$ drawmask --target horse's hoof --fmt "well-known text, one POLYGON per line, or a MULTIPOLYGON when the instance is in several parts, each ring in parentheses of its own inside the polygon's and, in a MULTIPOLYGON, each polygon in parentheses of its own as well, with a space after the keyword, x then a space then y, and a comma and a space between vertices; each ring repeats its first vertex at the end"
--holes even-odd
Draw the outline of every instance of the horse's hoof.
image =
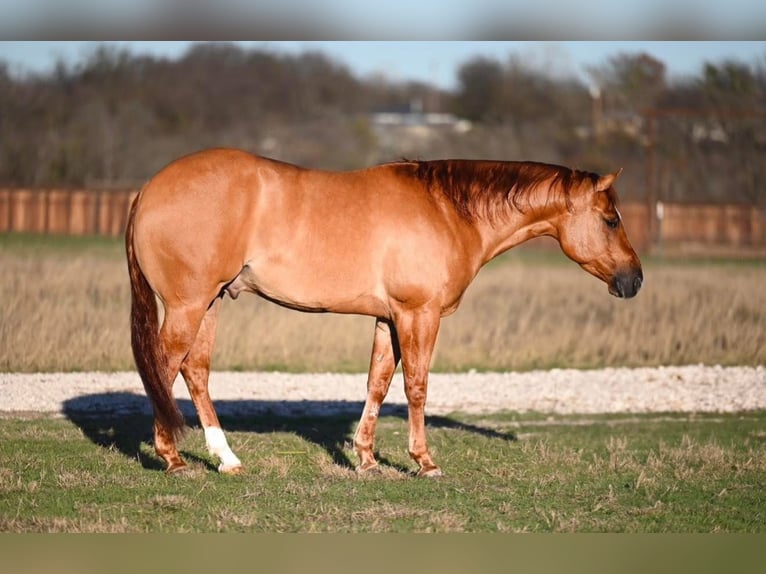
POLYGON ((427 469, 421 468, 417 474, 417 478, 440 478, 444 476, 440 468, 436 467, 432 467, 427 469))
POLYGON ((243 474, 244 470, 242 465, 228 465, 220 464, 218 468, 219 473, 224 474, 232 475, 236 475, 243 474))
POLYGON ((186 473, 189 469, 189 468, 185 463, 181 462, 182 463, 175 463, 171 465, 166 469, 166 473, 169 474, 182 475, 186 473))
POLYGON ((357 466, 355 470, 358 475, 376 475, 381 474, 381 470, 377 462, 375 463, 370 463, 362 465, 357 466))

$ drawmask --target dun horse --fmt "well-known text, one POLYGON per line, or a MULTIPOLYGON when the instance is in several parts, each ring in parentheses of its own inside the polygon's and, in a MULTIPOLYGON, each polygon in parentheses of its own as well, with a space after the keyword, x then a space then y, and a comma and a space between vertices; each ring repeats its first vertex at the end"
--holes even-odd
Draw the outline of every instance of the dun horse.
POLYGON ((622 226, 613 185, 619 173, 604 176, 541 163, 452 160, 436 161, 401 161, 346 173, 311 170, 235 150, 221 149, 198 152, 169 164, 144 186, 131 208, 125 239, 132 294, 131 321, 132 347, 137 367, 154 410, 154 447, 172 473, 186 467, 175 445, 185 423, 172 394, 172 385, 180 369, 200 418, 209 452, 220 459, 219 472, 238 473, 243 467, 226 440, 207 390, 218 308, 226 293, 234 300, 244 290, 298 311, 364 314, 376 318, 364 409, 353 441, 361 473, 377 467, 373 449, 377 416, 397 366, 401 360, 408 406, 410 455, 419 466, 419 476, 439 476, 441 472, 428 450, 424 419, 429 366, 441 318, 455 312, 466 289, 484 264, 504 251, 531 238, 547 234, 557 239, 566 255, 607 284, 611 295, 633 298, 642 284, 642 268, 622 226), (160 328, 156 294, 164 307, 164 319, 160 328))

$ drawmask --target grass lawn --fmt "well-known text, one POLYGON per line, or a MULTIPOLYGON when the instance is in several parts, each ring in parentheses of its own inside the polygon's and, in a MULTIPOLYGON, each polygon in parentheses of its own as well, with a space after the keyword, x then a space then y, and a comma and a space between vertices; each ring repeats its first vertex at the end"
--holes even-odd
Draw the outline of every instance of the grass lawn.
POLYGON ((357 416, 290 418, 264 417, 223 420, 232 446, 247 468, 246 474, 234 477, 217 474, 206 451, 201 429, 191 428, 181 446, 191 470, 184 476, 166 476, 149 443, 150 419, 143 417, 117 418, 0 418, 0 531, 23 532, 629 532, 717 532, 764 533, 766 527, 766 412, 711 415, 544 416, 532 414, 432 417, 428 420, 431 449, 447 476, 437 480, 413 478, 414 465, 406 453, 406 423, 402 413, 385 410, 380 420, 377 446, 382 472, 361 478, 352 470, 357 458, 348 448, 357 416))

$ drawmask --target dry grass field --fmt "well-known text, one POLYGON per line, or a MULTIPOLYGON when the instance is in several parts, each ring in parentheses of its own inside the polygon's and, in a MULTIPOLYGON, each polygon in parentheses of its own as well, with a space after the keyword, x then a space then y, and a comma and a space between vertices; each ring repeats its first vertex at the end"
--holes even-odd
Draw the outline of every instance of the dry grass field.
MULTIPOLYGON (((483 269, 456 313, 443 321, 433 365, 439 371, 486 370, 522 370, 561 367, 646 366, 695 363, 756 365, 766 363, 766 266, 761 262, 729 262, 645 261, 645 287, 634 300, 619 300, 607 294, 606 286, 557 253, 515 250, 483 269)), ((133 369, 128 330, 129 290, 122 244, 116 240, 39 237, 0 235, 0 371, 123 370, 133 369)), ((222 370, 366 371, 374 323, 372 318, 302 313, 287 310, 250 295, 234 301, 224 300, 213 368, 222 370)))

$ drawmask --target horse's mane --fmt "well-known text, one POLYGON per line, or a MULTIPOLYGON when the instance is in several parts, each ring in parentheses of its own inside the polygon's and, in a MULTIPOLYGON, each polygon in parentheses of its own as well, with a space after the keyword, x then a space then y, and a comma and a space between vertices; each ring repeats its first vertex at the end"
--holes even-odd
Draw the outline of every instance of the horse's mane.
POLYGON ((432 194, 442 194, 449 199, 459 214, 469 220, 479 217, 495 219, 513 208, 521 212, 533 208, 530 193, 543 184, 549 189, 543 203, 564 200, 567 208, 571 207, 570 190, 583 179, 590 179, 595 185, 598 175, 556 165, 534 162, 517 162, 458 160, 415 161, 405 160, 397 164, 413 177, 421 181, 432 194))

